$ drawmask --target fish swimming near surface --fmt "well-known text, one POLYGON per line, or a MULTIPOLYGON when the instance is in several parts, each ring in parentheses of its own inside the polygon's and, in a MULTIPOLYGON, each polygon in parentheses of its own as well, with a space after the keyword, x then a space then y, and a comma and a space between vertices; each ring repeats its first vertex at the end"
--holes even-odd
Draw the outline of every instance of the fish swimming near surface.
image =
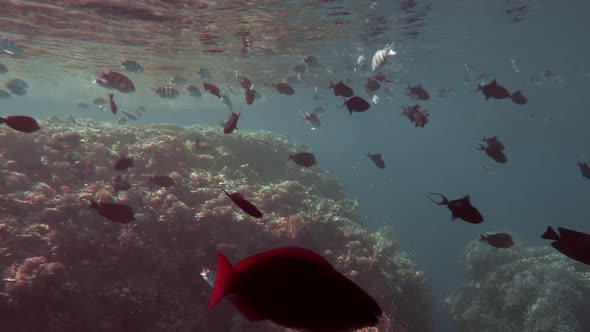
POLYGON ((203 82, 203 85, 204 89, 213 95, 221 99, 221 90, 215 85, 207 82, 203 82))
POLYGON ((372 78, 368 77, 365 86, 366 91, 374 92, 376 91, 381 87, 380 83, 376 80, 372 78))
POLYGON ((202 96, 202 94, 199 88, 196 86, 192 84, 188 84, 184 86, 184 91, 190 95, 191 96, 196 98, 202 96))
POLYGON ((477 88, 474 92, 482 91, 487 101, 489 98, 500 99, 510 98, 511 94, 502 86, 497 83, 496 79, 493 79, 489 84, 483 85, 478 83, 477 88))
POLYGON ((236 77, 243 89, 248 90, 252 89, 253 88, 253 84, 251 80, 250 79, 246 77, 241 75, 240 73, 236 71, 236 77))
POLYGON ((351 116, 353 112, 363 112, 367 111, 370 107, 370 105, 366 100, 361 97, 357 96, 355 96, 346 100, 345 100, 343 105, 338 108, 344 108, 342 107, 346 106, 351 116))
POLYGON ((549 225, 541 237, 542 239, 555 240, 550 244, 558 251, 570 258, 585 264, 590 265, 590 234, 580 232, 572 230, 566 228, 558 227, 559 234, 549 225))
POLYGON ((246 89, 244 93, 245 95, 245 100, 247 104, 248 105, 252 105, 256 98, 256 91, 252 89, 246 89))
POLYGON ((506 233, 493 233, 495 234, 481 235, 480 234, 480 239, 479 241, 485 242, 491 246, 496 248, 500 248, 505 249, 513 246, 514 244, 513 240, 510 234, 506 233))
POLYGON ((495 161, 499 163, 507 163, 508 160, 507 157, 503 151, 503 145, 490 145, 486 147, 480 144, 477 144, 480 146, 476 146, 474 147, 478 150, 483 151, 491 158, 495 161))
POLYGON ((332 88, 334 93, 334 96, 341 96, 347 98, 351 98, 354 94, 353 89, 351 88, 342 81, 339 82, 335 84, 331 80, 328 88, 332 88))
POLYGON ((176 98, 181 94, 174 87, 170 85, 165 85, 167 86, 162 86, 155 88, 151 88, 151 91, 155 94, 156 94, 162 98, 172 99, 176 98))
POLYGON ((0 35, 0 49, 6 53, 10 54, 11 55, 19 55, 24 53, 23 49, 22 48, 18 43, 11 39, 0 35))
POLYGON ((196 70, 196 74, 200 79, 204 80, 209 81, 212 79, 212 75, 208 69, 200 68, 197 72, 196 70))
POLYGON ((98 84, 103 87, 109 89, 115 89, 123 93, 131 93, 135 92, 135 87, 132 81, 125 75, 118 72, 112 71, 110 70, 106 72, 99 71, 95 73, 96 76, 93 83, 98 84))
POLYGON ((116 104, 113 99, 114 97, 115 96, 111 93, 108 94, 109 100, 109 107, 112 114, 117 114, 118 110, 118 106, 116 104))
POLYGON ((311 153, 307 152, 299 152, 301 153, 289 154, 288 160, 292 160, 297 164, 301 166, 308 167, 315 166, 316 162, 315 156, 311 153))
POLYGON ((40 129, 37 121, 33 118, 28 116, 22 115, 9 115, 11 116, 0 117, 0 124, 6 124, 10 128, 22 132, 27 133, 31 133, 36 131, 40 129))
POLYGON ((313 128, 319 128, 321 125, 319 118, 314 112, 304 112, 302 115, 305 121, 313 128))
POLYGON ((262 218, 263 214, 258 208, 249 201, 245 199, 243 195, 238 192, 232 193, 228 193, 227 191, 220 187, 221 190, 239 207, 245 212, 249 215, 256 218, 262 218))
POLYGON ((587 163, 582 163, 580 160, 579 162, 578 160, 577 165, 580 169, 583 177, 589 180, 590 180, 590 165, 589 167, 587 163))
POLYGON ((469 194, 461 198, 449 201, 444 195, 437 193, 429 193, 429 195, 438 195, 443 199, 439 202, 435 201, 434 199, 427 195, 425 196, 433 202, 438 205, 446 205, 452 213, 452 220, 461 219, 469 223, 476 224, 482 223, 484 219, 480 212, 471 204, 469 194))
POLYGON ((272 84, 275 89, 281 94, 287 95, 291 95, 295 94, 295 90, 285 81, 284 82, 274 83, 272 84))
POLYGON ((487 138, 483 136, 482 135, 481 140, 490 146, 493 146, 498 149, 502 151, 506 148, 505 147, 503 143, 495 136, 487 138))
POLYGON ((240 117, 241 113, 242 112, 237 113, 233 112, 232 111, 229 117, 223 124, 223 133, 225 134, 229 134, 233 132, 234 130, 238 129, 237 127, 237 123, 240 117))
POLYGON ((233 105, 231 101, 231 100, 227 94, 222 94, 221 99, 224 105, 225 106, 231 111, 233 111, 233 105))
POLYGON ((518 90, 511 95, 511 100, 515 103, 519 105, 523 105, 527 104, 528 100, 524 95, 523 95, 521 90, 518 90))
POLYGON ((124 171, 131 167, 133 167, 134 162, 134 158, 126 157, 122 155, 120 155, 118 159, 114 162, 113 169, 117 171, 124 171))
POLYGON ((420 84, 413 86, 409 85, 407 89, 407 95, 408 95, 419 100, 426 100, 430 99, 430 96, 428 92, 423 88, 421 84, 420 84))
POLYGON ((144 72, 143 68, 137 61, 131 60, 123 60, 121 63, 121 67, 126 70, 131 72, 138 73, 142 73, 144 72))
POLYGON ((224 297, 228 299, 245 318, 251 321, 269 320, 280 326, 300 331, 345 332, 378 325, 384 316, 382 310, 374 299, 352 281, 338 271, 324 258, 312 251, 298 247, 283 247, 256 254, 232 266, 223 254, 218 253, 217 268, 208 307, 210 312, 224 297))
POLYGON ((88 207, 97 210, 97 213, 105 218, 118 223, 128 223, 135 220, 133 209, 129 206, 124 204, 116 203, 97 202, 91 199, 88 207))
POLYGON ((376 167, 381 169, 385 169, 385 163, 383 159, 382 158, 382 154, 372 154, 368 152, 367 153, 367 157, 369 157, 375 165, 376 167))
POLYGON ((388 44, 382 49, 375 52, 372 58, 372 71, 375 71, 381 69, 387 62, 388 58, 393 56, 396 55, 396 52, 392 50, 393 46, 393 44, 388 44))
POLYGON ((174 180, 169 176, 161 175, 157 175, 153 176, 150 176, 149 179, 150 182, 160 187, 164 187, 166 188, 173 187, 175 184, 174 180))
POLYGON ((13 94, 15 95, 22 96, 26 94, 29 86, 25 81, 19 78, 14 78, 5 83, 5 87, 13 94))
POLYGON ((412 123, 414 123, 415 127, 419 127, 423 128, 428 122, 429 113, 425 110, 418 104, 412 106, 407 106, 403 107, 402 115, 406 116, 412 123))

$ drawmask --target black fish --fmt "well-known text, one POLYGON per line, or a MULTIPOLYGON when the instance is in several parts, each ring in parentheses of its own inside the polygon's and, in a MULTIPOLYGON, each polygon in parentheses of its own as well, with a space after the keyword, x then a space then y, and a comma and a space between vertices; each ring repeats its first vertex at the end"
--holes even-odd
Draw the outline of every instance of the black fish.
POLYGON ((106 100, 102 98, 98 97, 93 100, 93 104, 98 105, 96 106, 100 106, 106 104, 106 100))
POLYGON ((114 170, 120 171, 124 171, 131 167, 133 167, 133 158, 126 157, 122 155, 121 154, 119 158, 114 164, 114 170))
POLYGON ((481 151, 485 151, 486 154, 495 161, 499 163, 507 163, 507 156, 504 154, 503 149, 503 145, 490 145, 486 147, 480 144, 478 144, 479 146, 474 148, 481 151))
POLYGON ((273 83, 273 87, 281 94, 287 95, 291 95, 295 94, 295 90, 286 82, 280 82, 278 83, 273 83))
POLYGON ((368 157, 372 160, 376 167, 383 169, 385 168, 385 164, 383 159, 382 158, 382 154, 372 154, 368 152, 367 153, 367 157, 368 157))
POLYGON ((126 180, 123 179, 121 175, 119 175, 113 179, 113 181, 112 185, 115 192, 121 191, 125 191, 131 188, 131 184, 126 180))
POLYGON ((483 136, 482 135, 481 140, 490 146, 493 146, 497 148, 502 151, 506 148, 505 147, 502 142, 498 140, 497 136, 495 136, 487 138, 483 136))
POLYGON ((358 96, 354 96, 354 97, 347 99, 344 103, 340 108, 346 106, 349 111, 349 113, 351 116, 353 112, 362 112, 366 111, 370 108, 370 104, 365 100, 361 97, 358 96))
POLYGON ((418 104, 412 106, 404 106, 401 115, 405 116, 412 122, 410 123, 414 123, 415 127, 419 127, 423 128, 428 122, 429 113, 418 104))
POLYGON ((316 160, 314 155, 312 153, 304 152, 300 152, 302 153, 290 154, 289 155, 288 159, 293 161, 297 164, 301 166, 308 167, 310 167, 316 164, 316 160))
POLYGON ((319 128, 321 124, 318 116, 313 112, 304 112, 302 115, 306 122, 307 122, 314 128, 319 128))
POLYGON ((527 103, 528 101, 526 97, 523 95, 521 90, 517 90, 519 91, 514 92, 511 96, 512 101, 517 104, 522 105, 528 104, 527 103))
POLYGON ((11 93, 20 96, 25 95, 27 92, 28 85, 24 80, 17 78, 15 78, 5 83, 5 87, 9 89, 11 93))
POLYGON ((469 194, 459 199, 454 200, 450 201, 443 195, 438 193, 428 193, 431 195, 437 195, 441 197, 443 201, 438 202, 426 195, 431 201, 438 205, 446 205, 452 213, 452 221, 458 218, 470 223, 477 224, 482 223, 484 219, 480 212, 471 204, 469 194))
POLYGON ((558 235, 551 226, 548 226, 546 230, 541 237, 543 239, 555 240, 551 244, 554 248, 570 258, 585 264, 590 265, 590 234, 580 232, 564 228, 558 227, 558 235))
POLYGON ((95 202, 94 200, 90 200, 89 208, 97 210, 98 214, 112 221, 119 223, 128 223, 135 220, 134 215, 132 208, 124 204, 115 203, 95 202))
POLYGON ((486 85, 478 84, 477 88, 474 92, 481 91, 485 95, 486 99, 492 98, 497 99, 501 99, 510 98, 511 94, 503 87, 496 82, 496 78, 493 81, 486 85))
POLYGON ((10 115, 12 116, 0 117, 0 124, 5 124, 9 127, 13 129, 21 132, 30 133, 34 132, 40 129, 39 125, 35 119, 31 117, 22 115, 10 115))
POLYGON ((225 134, 229 134, 233 132, 234 130, 238 129, 237 127, 237 123, 240 117, 241 113, 242 112, 236 113, 232 112, 228 119, 223 123, 223 133, 225 134))
POLYGON ((262 212, 258 210, 256 206, 255 206, 250 202, 244 198, 242 194, 238 192, 232 193, 231 194, 226 191, 222 188, 220 188, 233 202, 245 212, 249 215, 256 218, 260 218, 263 216, 262 212))
POLYGON ((380 87, 381 86, 379 82, 376 80, 372 78, 367 78, 367 81, 365 85, 365 89, 368 91, 373 92, 377 91, 380 87))
POLYGON ((486 242, 487 243, 491 246, 497 248, 504 248, 502 249, 508 248, 514 245, 513 239, 512 238, 510 234, 506 233, 497 233, 493 234, 489 234, 485 236, 484 235, 480 235, 480 241, 486 242))
POLYGON ((143 71, 144 71, 142 67, 137 61, 131 60, 125 60, 121 62, 121 67, 129 71, 136 73, 143 73, 143 71))
POLYGON ((245 90, 245 98, 246 102, 248 105, 252 105, 252 104, 256 98, 256 91, 252 89, 249 89, 245 90))
POLYGON ((110 109, 113 114, 117 114, 118 108, 113 99, 114 95, 111 93, 108 94, 109 100, 109 105, 110 109))
POLYGON ((243 89, 248 90, 252 89, 253 85, 252 81, 248 78, 244 76, 240 75, 240 73, 238 72, 236 72, 236 77, 243 89))
POLYGON ((341 81, 336 84, 334 84, 331 80, 328 88, 332 88, 335 96, 341 96, 347 98, 352 97, 354 94, 353 90, 347 85, 342 81, 341 81))
POLYGON ((151 182, 160 187, 166 187, 166 188, 174 186, 175 184, 174 180, 169 176, 165 176, 157 175, 156 176, 152 176, 149 178, 151 182))
POLYGON ((162 98, 172 99, 177 97, 179 96, 179 92, 172 86, 162 86, 155 88, 151 88, 152 92, 158 95, 162 98))
POLYGON ((219 88, 215 85, 210 83, 204 82, 203 81, 203 85, 204 89, 213 95, 221 99, 221 92, 219 88))
POLYGON ((582 173, 582 176, 590 180, 590 168, 587 163, 583 163, 579 161, 578 160, 577 164, 579 167, 582 173))

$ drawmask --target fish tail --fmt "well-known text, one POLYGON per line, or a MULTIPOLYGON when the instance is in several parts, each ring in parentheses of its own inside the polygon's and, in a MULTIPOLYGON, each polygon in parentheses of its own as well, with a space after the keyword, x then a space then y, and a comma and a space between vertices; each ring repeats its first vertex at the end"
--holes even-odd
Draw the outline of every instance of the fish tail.
POLYGON ((449 203, 448 199, 443 195, 439 193, 429 193, 425 196, 428 198, 433 202, 438 205, 448 205, 449 203), (437 195, 441 197, 441 201, 439 202, 435 201, 434 199, 427 195, 437 195))
POLYGON ((551 226, 548 226, 546 230, 542 235, 541 237, 542 239, 559 240, 559 236, 551 226))
POLYGON ((211 311, 214 307, 226 294, 226 292, 230 283, 232 271, 232 266, 224 255, 218 252, 217 266, 213 288, 209 301, 208 310, 211 311))
POLYGON ((480 240, 478 241, 481 241, 486 242, 487 240, 487 238, 483 235, 480 234, 480 240))

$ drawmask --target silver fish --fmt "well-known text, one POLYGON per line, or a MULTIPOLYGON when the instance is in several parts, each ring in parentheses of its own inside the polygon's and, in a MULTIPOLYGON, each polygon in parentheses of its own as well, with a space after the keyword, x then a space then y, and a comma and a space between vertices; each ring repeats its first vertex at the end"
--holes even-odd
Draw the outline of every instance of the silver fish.
POLYGON ((397 54, 396 52, 392 50, 393 46, 393 44, 387 44, 384 49, 379 50, 373 55, 372 62, 372 71, 374 71, 378 70, 384 66, 386 64, 388 57, 393 56, 397 54))
POLYGON ((213 288, 215 276, 215 272, 205 267, 202 267, 202 271, 200 274, 203 279, 213 288))

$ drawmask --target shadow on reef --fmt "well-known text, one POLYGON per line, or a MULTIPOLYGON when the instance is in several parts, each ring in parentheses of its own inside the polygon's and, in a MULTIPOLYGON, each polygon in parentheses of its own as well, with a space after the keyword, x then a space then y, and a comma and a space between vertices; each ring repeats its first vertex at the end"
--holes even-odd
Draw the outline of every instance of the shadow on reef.
POLYGON ((453 331, 506 332, 577 332, 590 331, 590 318, 587 313, 590 302, 590 270, 587 266, 572 260, 550 248, 525 248, 518 246, 503 250, 490 247, 478 241, 473 241, 466 248, 464 259, 465 268, 471 278, 470 283, 455 292, 446 299, 446 306, 451 319, 455 324, 453 331))
POLYGON ((70 124, 52 116, 37 135, 27 135, 0 128, 0 205, 0 319, 3 329, 13 332, 38 331, 72 332, 87 331, 285 331, 269 323, 250 323, 241 318, 232 306, 224 301, 211 313, 206 312, 211 287, 199 276, 202 266, 214 268, 217 251, 222 251, 233 263, 258 252, 285 245, 302 246, 322 254, 340 271, 355 281, 378 301, 386 314, 394 321, 392 331, 431 332, 430 295, 423 275, 399 249, 391 231, 386 229, 371 234, 361 225, 355 211, 357 202, 345 200, 341 183, 319 168, 303 169, 287 161, 288 153, 300 149, 280 137, 263 132, 241 132, 224 136, 219 128, 166 125, 115 127, 84 120, 70 124), (110 222, 86 207, 90 198, 133 205, 136 221, 123 225, 110 222), (241 192, 265 213, 262 219, 249 218, 234 206, 217 185, 241 192), (122 175, 132 184, 130 190, 114 192, 112 179, 119 174, 111 167, 120 154, 134 157, 134 166, 122 175), (158 188, 149 182, 149 176, 157 173, 171 176, 176 184, 170 188, 158 188), (202 142, 198 150, 194 142, 197 134, 202 142))

